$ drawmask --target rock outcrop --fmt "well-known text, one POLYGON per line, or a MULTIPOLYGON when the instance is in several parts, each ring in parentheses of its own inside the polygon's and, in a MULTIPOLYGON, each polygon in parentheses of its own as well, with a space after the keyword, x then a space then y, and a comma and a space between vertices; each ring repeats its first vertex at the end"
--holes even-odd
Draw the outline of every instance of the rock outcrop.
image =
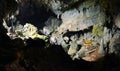
POLYGON ((0 29, 0 58, 5 61, 0 61, 0 67, 1 71, 4 71, 1 69, 5 69, 7 71, 12 71, 16 70, 21 71, 78 71, 83 70, 88 71, 115 71, 120 70, 120 57, 119 59, 120 53, 120 26, 119 19, 120 21, 119 15, 120 9, 120 1, 118 0, 112 0, 114 1, 106 0, 15 0, 1 0, 0 3, 0 24, 1 22, 0 29), (17 10, 15 14, 14 11, 16 10, 17 7, 17 10))
MULTIPOLYGON (((76 8, 72 9, 66 11, 61 15, 62 23, 55 31, 56 32, 53 32, 51 37, 50 38, 51 42, 56 44, 61 45, 64 47, 65 51, 68 51, 68 55, 69 53, 73 58, 75 54, 75 58, 76 56, 76 54, 83 45, 84 47, 84 43, 83 40, 91 40, 92 42, 93 47, 96 46, 94 47, 98 46, 96 45, 97 43, 100 44, 100 47, 103 48, 104 43, 100 42, 102 43, 98 42, 102 39, 105 40, 102 37, 106 36, 104 32, 108 32, 105 30, 104 31, 105 27, 104 27, 106 20, 107 22, 106 17, 106 16, 104 8, 102 8, 99 4, 97 5, 96 1, 86 1, 82 3, 76 8), (80 45, 82 46, 79 46, 80 45)), ((110 34, 109 32, 108 34, 110 34)), ((106 43, 105 44, 106 46, 106 43)))

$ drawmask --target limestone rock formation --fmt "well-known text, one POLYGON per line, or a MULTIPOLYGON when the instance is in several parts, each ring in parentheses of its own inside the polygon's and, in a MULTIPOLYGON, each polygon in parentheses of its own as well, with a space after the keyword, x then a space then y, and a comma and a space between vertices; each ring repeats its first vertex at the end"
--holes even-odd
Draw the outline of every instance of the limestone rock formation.
MULTIPOLYGON (((96 47, 97 46, 96 43, 101 44, 100 47, 101 46, 105 44, 103 42, 102 45, 99 41, 100 41, 103 36, 105 36, 104 29, 104 25, 106 21, 106 15, 104 9, 105 8, 102 8, 99 4, 97 5, 96 1, 86 1, 82 3, 76 8, 65 11, 61 16, 62 22, 61 26, 57 28, 55 32, 53 32, 51 37, 50 38, 51 42, 55 44, 62 45, 64 47, 65 51, 68 51, 68 54, 72 56, 74 59, 74 54, 76 58, 76 54, 79 50, 75 50, 78 49, 80 49, 80 51, 79 53, 83 52, 82 50, 81 52, 82 48, 81 46, 85 45, 81 42, 83 42, 83 40, 88 40, 88 39, 92 41, 92 45, 96 47), (64 39, 65 37, 69 39, 68 40, 64 39), (76 42, 76 46, 75 47, 74 42, 76 42)), ((102 46, 101 48, 103 48, 102 46)), ((105 31, 106 33, 106 30, 105 31)))
POLYGON ((53 32, 60 26, 61 22, 60 20, 54 17, 50 17, 45 23, 45 27, 44 25, 43 30, 42 32, 46 35, 49 35, 53 32))
POLYGON ((119 47, 120 43, 119 44, 120 36, 120 32, 118 32, 120 31, 116 32, 116 34, 114 34, 113 38, 111 40, 109 47, 109 53, 114 53, 119 56, 120 55, 119 51, 119 47))
POLYGON ((115 24, 119 29, 120 27, 120 16, 119 13, 115 19, 115 24))
POLYGON ((8 29, 8 33, 7 33, 9 37, 13 38, 11 39, 19 38, 23 39, 23 40, 31 38, 33 39, 38 38, 42 39, 47 41, 47 36, 43 35, 40 35, 38 32, 37 26, 36 28, 34 25, 33 25, 29 23, 24 24, 26 25, 21 25, 19 24, 15 26, 13 27, 15 28, 8 27, 7 31, 8 29))
POLYGON ((120 1, 118 0, 0 0, 0 24, 1 22, 0 29, 0 71, 78 71, 82 70, 89 71, 119 71, 120 69, 120 35, 119 15, 120 9, 120 1), (17 7, 17 13, 13 13, 16 9, 17 7), (16 6, 16 2, 17 4, 19 6, 16 6))
POLYGON ((96 4, 90 1, 89 1, 87 2, 86 2, 80 5, 78 9, 74 9, 72 10, 66 11, 62 14, 61 18, 63 22, 63 23, 60 27, 61 30, 62 28, 62 26, 66 26, 68 27, 64 30, 75 31, 84 30, 85 29, 96 24, 101 24, 101 25, 105 23, 105 15, 104 11, 99 5, 97 6, 94 5, 96 4))

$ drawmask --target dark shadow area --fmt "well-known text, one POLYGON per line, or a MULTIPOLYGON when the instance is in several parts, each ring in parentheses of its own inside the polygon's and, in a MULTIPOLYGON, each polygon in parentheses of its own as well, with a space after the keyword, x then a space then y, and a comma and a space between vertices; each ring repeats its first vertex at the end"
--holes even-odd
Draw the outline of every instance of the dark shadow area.
MULTIPOLYGON (((25 59, 29 62, 30 60, 33 64, 34 65, 36 66, 35 70, 38 71, 77 71, 79 70, 75 68, 77 67, 74 67, 74 64, 73 64, 71 59, 65 52, 61 46, 55 45, 49 45, 49 47, 47 48, 43 48, 44 46, 43 47, 44 42, 43 44, 39 44, 35 43, 35 44, 33 43, 31 43, 27 45, 28 48, 26 52, 25 50, 25 59), (34 45, 36 46, 33 46, 34 45), (37 46, 38 45, 40 46, 37 46)), ((35 41, 36 43, 36 40, 35 41)))
POLYGON ((66 37, 70 37, 76 34, 79 36, 82 35, 86 34, 84 33, 92 32, 92 30, 93 26, 91 26, 87 29, 86 29, 78 31, 68 31, 62 35, 64 36, 62 37, 68 36, 66 37))
POLYGON ((114 54, 108 54, 110 55, 106 55, 104 58, 103 63, 103 67, 101 71, 119 71, 120 69, 120 57, 114 54))
POLYGON ((47 10, 45 6, 40 6, 42 7, 35 5, 37 4, 31 3, 30 5, 26 5, 26 4, 22 6, 20 4, 19 9, 19 15, 16 16, 18 21, 20 21, 21 24, 30 23, 31 23, 39 28, 43 28, 44 24, 45 26, 44 22, 48 20, 47 19, 51 16, 55 16, 56 18, 56 16, 51 10, 47 10))
MULTIPOLYGON (((19 46, 22 44, 11 45, 13 44, 13 42, 20 40, 19 41, 21 40, 19 39, 14 40, 16 41, 12 40, 10 41, 12 42, 11 44, 5 43, 3 45, 2 41, 0 41, 1 45, 0 43, 0 54, 2 54, 0 58, 0 70, 3 71, 13 71, 15 70, 13 66, 13 68, 8 68, 11 70, 6 70, 6 65, 10 64, 14 64, 14 60, 15 62, 18 58, 17 53, 22 50, 23 54, 23 56, 19 58, 18 63, 19 64, 18 69, 19 70, 23 68, 24 68, 24 71, 82 71, 80 70, 85 71, 119 71, 120 69, 120 60, 119 56, 114 55, 116 54, 111 54, 107 55, 100 59, 94 62, 88 62, 81 59, 80 60, 74 59, 76 60, 72 60, 69 55, 65 52, 61 46, 57 45, 52 45, 47 43, 40 39, 30 39, 26 40, 26 46, 25 44, 24 48, 18 48, 16 47, 19 46)), ((5 42, 4 40, 3 42, 5 42)))

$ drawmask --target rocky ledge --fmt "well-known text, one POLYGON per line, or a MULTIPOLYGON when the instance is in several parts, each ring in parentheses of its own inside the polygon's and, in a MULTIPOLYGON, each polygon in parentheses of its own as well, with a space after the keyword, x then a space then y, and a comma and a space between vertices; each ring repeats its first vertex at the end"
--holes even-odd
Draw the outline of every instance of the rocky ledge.
POLYGON ((12 1, 5 0, 1 0, 0 3, 0 11, 1 9, 0 16, 0 35, 0 54, 1 58, 0 63, 0 71, 55 71, 78 71, 82 70, 97 71, 119 71, 120 69, 120 47, 119 49, 120 43, 120 21, 119 23, 120 17, 119 9, 120 7, 120 1, 116 0, 112 1, 106 0, 55 0, 10 0, 12 1))

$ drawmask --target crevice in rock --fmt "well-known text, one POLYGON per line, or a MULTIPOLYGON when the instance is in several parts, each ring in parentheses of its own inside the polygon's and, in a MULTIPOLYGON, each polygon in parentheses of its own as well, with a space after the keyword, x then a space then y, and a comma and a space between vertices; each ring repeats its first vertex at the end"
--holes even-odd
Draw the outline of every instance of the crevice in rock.
POLYGON ((62 37, 68 36, 66 37, 70 37, 77 34, 78 36, 78 37, 85 34, 85 33, 92 32, 93 26, 91 26, 86 29, 78 31, 68 31, 62 35, 64 36, 62 37))

